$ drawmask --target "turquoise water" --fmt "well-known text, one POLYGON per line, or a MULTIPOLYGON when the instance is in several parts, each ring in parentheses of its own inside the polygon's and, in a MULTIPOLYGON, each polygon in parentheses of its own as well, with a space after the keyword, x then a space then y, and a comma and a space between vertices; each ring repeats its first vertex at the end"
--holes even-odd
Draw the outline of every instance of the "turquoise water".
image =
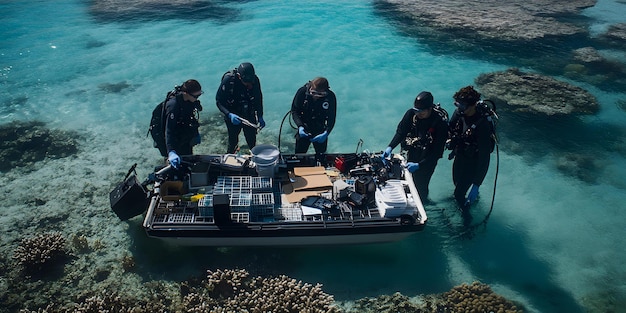
MULTIPOLYGON (((73 288, 93 290, 114 286, 122 290, 132 290, 148 279, 181 280, 209 269, 242 266, 259 272, 282 273, 312 283, 318 282, 339 301, 400 291, 407 296, 443 292, 458 284, 480 280, 504 296, 522 302, 530 312, 578 311, 626 305, 624 253, 620 243, 626 234, 623 224, 626 182, 625 142, 610 136, 625 133, 626 114, 617 103, 626 98, 624 93, 608 92, 573 81, 598 97, 602 110, 596 115, 584 118, 575 126, 593 130, 595 144, 580 148, 598 157, 593 182, 582 181, 557 170, 562 154, 558 144, 546 145, 543 138, 577 132, 563 121, 556 133, 530 138, 520 150, 501 149, 495 208, 485 229, 479 229, 470 240, 460 232, 458 214, 451 204, 451 162, 442 158, 432 180, 428 230, 397 243, 351 247, 284 249, 217 249, 169 247, 144 236, 139 219, 119 223, 108 209, 108 192, 134 162, 143 176, 160 160, 145 134, 152 109, 172 86, 193 77, 203 85, 203 142, 196 152, 222 152, 224 141, 215 135, 224 126, 207 118, 217 112, 213 99, 223 72, 246 60, 254 64, 263 88, 267 126, 259 137, 262 142, 277 143, 280 123, 296 90, 314 76, 326 76, 338 98, 338 122, 329 140, 329 151, 354 151, 360 138, 364 149, 377 152, 385 148, 403 114, 419 91, 430 90, 441 105, 452 113, 452 94, 482 73, 503 70, 512 65, 435 51, 428 42, 402 35, 389 20, 380 16, 368 1, 353 1, 304 3, 299 1, 247 1, 217 4, 204 10, 190 8, 171 16, 162 13, 109 15, 97 12, 84 1, 5 1, 0 4, 2 26, 0 52, 0 123, 41 119, 52 128, 79 131, 84 138, 79 155, 64 159, 50 160, 3 174, 0 180, 1 198, 7 205, 0 223, 2 251, 7 256, 23 236, 46 230, 58 230, 69 237, 77 233, 105 243, 97 256, 79 256, 69 271, 89 273, 112 267, 109 278, 96 282, 81 277, 73 288), (122 273, 118 259, 129 252, 140 264, 136 273, 122 273), (33 194, 49 199, 44 209, 34 210, 22 201, 33 194)), ((595 7, 584 11, 594 33, 613 23, 626 21, 620 14, 625 4, 603 0, 595 7)), ((475 215, 479 220, 489 209, 496 167, 495 154, 475 215)), ((521 126, 513 130, 523 136, 533 132, 521 126)), ((293 131, 289 128, 280 138, 288 143, 293 131)))

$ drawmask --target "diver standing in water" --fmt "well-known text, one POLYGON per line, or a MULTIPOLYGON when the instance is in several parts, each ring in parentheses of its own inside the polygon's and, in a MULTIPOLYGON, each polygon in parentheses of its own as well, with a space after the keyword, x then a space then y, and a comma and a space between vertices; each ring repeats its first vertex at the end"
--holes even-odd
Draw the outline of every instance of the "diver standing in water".
POLYGON ((334 92, 330 90, 329 84, 327 79, 323 77, 316 77, 298 89, 292 102, 291 113, 298 130, 296 134, 295 153, 306 153, 312 142, 316 153, 317 162, 325 163, 325 154, 327 150, 328 136, 334 128, 336 117, 337 104, 334 92))
POLYGON ((170 99, 165 104, 165 145, 166 143, 168 161, 174 168, 178 168, 181 162, 180 155, 191 155, 193 146, 201 143, 201 137, 199 133, 199 119, 198 112, 203 110, 199 98, 203 93, 201 86, 197 80, 191 79, 184 82, 178 94, 170 99))
POLYGON ((449 126, 449 132, 448 149, 452 150, 448 159, 454 158, 452 174, 455 187, 454 194, 455 199, 462 211, 465 225, 471 224, 470 205, 477 200, 480 187, 487 173, 490 162, 490 155, 495 146, 495 129, 492 117, 493 112, 480 99, 481 95, 471 85, 462 88, 454 94, 454 104, 457 108, 450 119, 449 126))
POLYGON ((235 153, 238 149, 238 137, 242 130, 249 149, 252 149, 256 144, 257 131, 265 127, 266 124, 263 118, 263 97, 261 89, 260 81, 252 64, 248 62, 239 64, 238 68, 228 71, 222 76, 222 80, 216 94, 216 104, 218 109, 223 113, 228 132, 228 145, 226 153, 235 153))
POLYGON ((426 91, 421 91, 415 99, 413 107, 407 110, 397 127, 396 133, 382 155, 383 159, 391 156, 392 150, 400 143, 403 150, 407 150, 407 168, 412 174, 413 180, 422 201, 426 201, 429 193, 429 183, 433 174, 438 161, 442 157, 447 137, 447 121, 448 115, 446 111, 437 104, 435 106, 433 97, 431 93, 426 91))

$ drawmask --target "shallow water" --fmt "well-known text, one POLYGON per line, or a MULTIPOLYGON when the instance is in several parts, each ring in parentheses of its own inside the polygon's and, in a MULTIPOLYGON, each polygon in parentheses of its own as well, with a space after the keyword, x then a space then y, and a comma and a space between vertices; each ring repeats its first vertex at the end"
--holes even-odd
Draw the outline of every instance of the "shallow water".
MULTIPOLYGON (((338 122, 329 140, 329 151, 355 151, 360 138, 364 149, 379 151, 386 147, 401 116, 421 90, 430 90, 443 107, 452 112, 452 95, 458 88, 471 84, 480 73, 503 70, 514 64, 435 49, 436 45, 404 34, 365 1, 303 3, 296 1, 244 1, 181 9, 168 15, 156 9, 115 15, 102 13, 82 1, 6 1, 1 3, 0 88, 0 123, 24 120, 41 120, 54 128, 81 132, 81 154, 63 159, 52 159, 2 174, 0 200, 6 204, 0 222, 2 255, 10 255, 20 239, 37 232, 57 230, 69 237, 79 233, 104 244, 104 249, 77 258, 69 271, 86 273, 72 279, 72 289, 97 290, 108 287, 131 290, 147 280, 182 280, 213 268, 244 267, 260 273, 281 273, 312 283, 319 282, 340 301, 400 291, 409 296, 447 291, 453 286, 478 280, 491 285, 496 292, 523 303, 529 311, 544 312, 606 311, 626 305, 624 253, 619 244, 626 233, 622 223, 625 196, 626 114, 617 103, 626 98, 625 93, 607 92, 587 84, 572 82, 594 93, 602 108, 596 116, 532 124, 517 117, 501 116, 503 135, 499 157, 498 183, 494 209, 485 228, 478 228, 471 238, 462 232, 458 215, 451 202, 451 162, 441 159, 432 181, 427 230, 395 244, 287 249, 212 249, 167 246, 144 236, 140 218, 120 223, 108 209, 108 192, 134 162, 143 177, 160 161, 145 134, 152 109, 173 86, 189 78, 197 78, 203 86, 203 142, 196 152, 221 152, 225 148, 223 127, 212 99, 223 72, 246 60, 253 63, 262 82, 267 126, 260 135, 260 142, 277 144, 282 119, 297 88, 316 76, 326 76, 338 99, 338 122), (118 259, 130 253, 139 263, 134 273, 122 273, 118 259), (587 163, 570 163, 565 154, 575 151, 593 158, 587 163), (107 278, 97 282, 87 278, 104 269, 111 271, 107 278), (46 205, 35 207, 26 200, 35 197, 46 199, 46 205), (576 168, 581 164, 589 164, 590 168, 576 168)), ((601 0, 598 5, 585 11, 592 34, 614 22, 623 22, 623 3, 601 0)), ((496 166, 495 153, 474 217, 479 221, 489 211, 496 166)), ((294 131, 284 124, 280 148, 288 152, 294 131)), ((58 295, 69 296, 73 291, 58 287, 58 295)))

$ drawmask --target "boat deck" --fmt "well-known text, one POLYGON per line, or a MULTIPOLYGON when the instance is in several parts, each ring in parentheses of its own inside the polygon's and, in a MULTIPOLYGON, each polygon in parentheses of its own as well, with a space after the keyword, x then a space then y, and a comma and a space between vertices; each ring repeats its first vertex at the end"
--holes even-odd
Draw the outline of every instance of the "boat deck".
MULTIPOLYGON (((357 220, 382 218, 378 207, 356 208, 346 205, 341 205, 337 208, 325 210, 312 210, 307 206, 303 206, 301 202, 288 202, 283 191, 282 183, 268 177, 238 176, 221 176, 215 185, 196 188, 197 201, 183 201, 177 198, 168 201, 167 196, 155 195, 155 204, 152 216, 152 225, 211 224, 215 224, 213 202, 214 194, 229 194, 231 221, 239 223, 264 222, 262 223, 332 220, 357 220)), ((320 192, 318 201, 332 200, 332 191, 320 192)), ((348 184, 353 188, 353 180, 348 179, 348 184)), ((330 174, 339 179, 342 176, 330 174)))

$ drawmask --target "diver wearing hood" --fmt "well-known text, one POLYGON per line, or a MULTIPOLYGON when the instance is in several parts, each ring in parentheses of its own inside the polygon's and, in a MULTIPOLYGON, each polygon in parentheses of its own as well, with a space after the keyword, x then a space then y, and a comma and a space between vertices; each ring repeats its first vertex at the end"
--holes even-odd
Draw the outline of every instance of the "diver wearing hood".
POLYGON ((446 111, 437 104, 436 106, 431 92, 423 91, 415 98, 413 107, 407 110, 397 127, 395 134, 388 146, 383 153, 383 158, 390 157, 393 149, 400 143, 403 150, 407 150, 407 168, 412 174, 413 180, 420 196, 423 201, 427 200, 429 192, 429 183, 439 159, 442 157, 447 137, 447 121, 448 115, 446 111))
POLYGON ((470 204, 477 200, 479 188, 487 173, 490 161, 490 155, 494 148, 495 142, 495 130, 492 117, 496 113, 489 109, 480 99, 481 95, 471 86, 465 86, 453 95, 457 108, 450 119, 448 149, 452 150, 449 159, 454 159, 452 174, 455 187, 454 196, 458 204, 462 209, 465 217, 470 219, 469 208, 470 204))
POLYGON ((326 153, 328 141, 327 139, 335 125, 337 105, 335 93, 330 90, 328 80, 323 77, 317 77, 298 89, 292 102, 291 113, 293 119, 298 129, 296 136, 295 153, 306 153, 312 142, 319 161, 323 161, 322 156, 326 153))
POLYGON ((234 69, 227 72, 222 76, 222 80, 216 94, 216 104, 218 109, 222 112, 228 132, 228 142, 227 153, 235 153, 238 148, 239 135, 243 129, 245 139, 249 149, 252 149, 256 144, 257 131, 265 127, 266 124, 263 118, 263 98, 260 81, 252 64, 248 62, 244 62, 234 69), (243 120, 259 126, 255 128, 243 124, 243 120))

